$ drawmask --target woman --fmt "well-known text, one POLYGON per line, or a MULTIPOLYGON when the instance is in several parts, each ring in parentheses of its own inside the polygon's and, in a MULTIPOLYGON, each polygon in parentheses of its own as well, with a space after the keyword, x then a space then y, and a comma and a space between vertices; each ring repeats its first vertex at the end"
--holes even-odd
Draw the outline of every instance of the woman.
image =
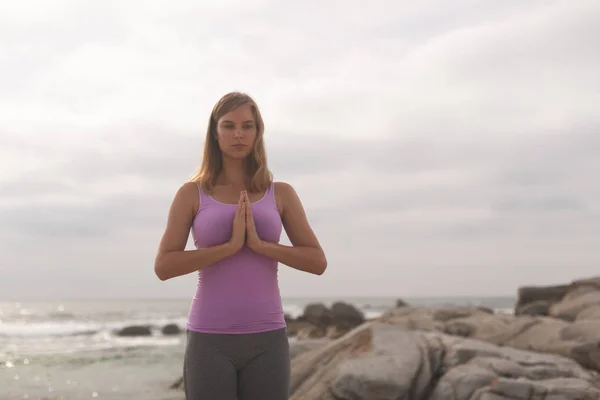
POLYGON ((178 189, 170 209, 166 228, 161 241, 155 263, 155 273, 162 281, 198 271, 198 285, 188 314, 184 374, 185 395, 188 400, 210 399, 229 400, 282 400, 288 398, 290 375, 289 345, 277 276, 279 263, 316 275, 324 274, 327 264, 326 257, 307 220, 302 204, 292 186, 282 182, 274 182, 267 166, 263 138, 264 124, 258 107, 250 96, 234 91, 226 95, 217 102, 210 117, 205 142, 204 156, 198 173, 178 189), (191 230, 197 250, 184 251, 191 230), (293 246, 278 244, 283 227, 293 246))

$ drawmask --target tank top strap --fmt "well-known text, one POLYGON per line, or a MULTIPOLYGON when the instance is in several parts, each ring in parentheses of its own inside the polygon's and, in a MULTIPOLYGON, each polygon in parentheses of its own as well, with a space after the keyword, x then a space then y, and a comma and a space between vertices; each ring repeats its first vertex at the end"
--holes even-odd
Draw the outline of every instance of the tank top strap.
POLYGON ((274 202, 275 200, 275 184, 274 180, 273 180, 267 189, 267 196, 271 198, 274 202))
POLYGON ((207 204, 211 202, 211 198, 205 192, 200 183, 196 181, 195 183, 198 189, 199 197, 200 201, 200 205, 199 209, 201 209, 208 205, 207 204))

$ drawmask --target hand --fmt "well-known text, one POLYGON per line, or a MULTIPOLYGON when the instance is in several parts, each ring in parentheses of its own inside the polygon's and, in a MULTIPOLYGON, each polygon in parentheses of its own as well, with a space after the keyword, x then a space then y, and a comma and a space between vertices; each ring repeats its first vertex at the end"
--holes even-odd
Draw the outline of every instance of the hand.
POLYGON ((257 233, 254 220, 252 213, 251 207, 251 203, 248 197, 247 192, 244 193, 245 199, 245 207, 246 229, 246 237, 247 245, 251 250, 257 251, 263 243, 257 233))
POLYGON ((229 242, 235 252, 239 251, 243 247, 245 242, 246 230, 246 198, 245 193, 243 190, 240 194, 240 198, 237 205, 236 211, 233 222, 232 236, 229 242))

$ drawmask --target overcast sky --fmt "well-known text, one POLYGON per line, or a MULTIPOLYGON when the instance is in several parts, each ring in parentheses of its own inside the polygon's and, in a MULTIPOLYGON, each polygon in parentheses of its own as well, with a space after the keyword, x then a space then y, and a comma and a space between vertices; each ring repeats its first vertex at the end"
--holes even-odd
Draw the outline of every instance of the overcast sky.
POLYGON ((195 274, 160 282, 153 273, 153 263, 173 194, 199 165, 209 111, 220 96, 233 89, 248 92, 258 101, 265 119, 268 160, 276 179, 294 185, 330 261, 326 274, 316 277, 281 265, 280 280, 282 296, 379 296, 512 295, 520 285, 561 283, 600 272, 600 2, 596 0, 534 1, 427 0, 316 1, 220 0, 201 5, 199 1, 41 1, 1 2, 0 8, 0 298, 163 297, 189 298, 195 290, 195 274))

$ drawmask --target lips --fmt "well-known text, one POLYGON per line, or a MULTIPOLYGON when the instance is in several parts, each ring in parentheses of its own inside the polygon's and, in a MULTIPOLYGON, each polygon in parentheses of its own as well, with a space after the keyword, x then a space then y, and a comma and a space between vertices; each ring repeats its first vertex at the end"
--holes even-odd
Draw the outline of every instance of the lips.
POLYGON ((232 145, 232 147, 237 148, 243 148, 247 147, 246 145, 242 144, 236 144, 232 145))

